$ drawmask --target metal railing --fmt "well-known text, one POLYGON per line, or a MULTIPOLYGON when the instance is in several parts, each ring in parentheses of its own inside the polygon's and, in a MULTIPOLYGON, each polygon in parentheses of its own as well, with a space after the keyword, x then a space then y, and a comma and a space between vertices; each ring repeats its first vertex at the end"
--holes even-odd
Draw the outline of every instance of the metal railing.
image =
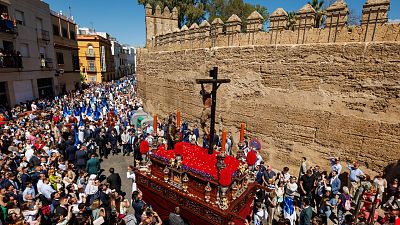
POLYGON ((93 52, 89 51, 88 51, 86 53, 86 57, 96 57, 94 50, 93 52))
POLYGON ((15 25, 14 21, 7 19, 1 19, 0 22, 0 32, 3 32, 13 34, 17 34, 18 32, 16 24, 15 25))
POLYGON ((40 63, 41 68, 53 68, 53 59, 51 58, 41 58, 40 63))
POLYGON ((39 36, 38 38, 45 41, 50 41, 50 35, 49 31, 41 29, 40 31, 39 29, 39 36))
POLYGON ((96 72, 97 71, 96 67, 88 67, 87 70, 87 72, 96 72))
POLYGON ((0 68, 21 68, 23 67, 22 62, 22 57, 17 55, 13 56, 0 56, 0 68))

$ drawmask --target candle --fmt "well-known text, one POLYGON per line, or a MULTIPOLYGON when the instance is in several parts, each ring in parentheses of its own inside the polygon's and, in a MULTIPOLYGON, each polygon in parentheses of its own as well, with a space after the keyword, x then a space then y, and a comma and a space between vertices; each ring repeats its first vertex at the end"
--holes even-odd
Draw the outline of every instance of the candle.
POLYGON ((154 114, 153 125, 153 133, 156 134, 157 134, 157 114, 154 114))
POLYGON ((225 152, 226 140, 226 129, 224 128, 222 132, 222 139, 221 148, 221 152, 225 152))
POLYGON ((177 111, 177 116, 176 125, 179 130, 180 128, 180 111, 177 111))
POLYGON ((244 132, 245 124, 243 123, 241 123, 240 136, 240 142, 241 144, 244 140, 244 132))

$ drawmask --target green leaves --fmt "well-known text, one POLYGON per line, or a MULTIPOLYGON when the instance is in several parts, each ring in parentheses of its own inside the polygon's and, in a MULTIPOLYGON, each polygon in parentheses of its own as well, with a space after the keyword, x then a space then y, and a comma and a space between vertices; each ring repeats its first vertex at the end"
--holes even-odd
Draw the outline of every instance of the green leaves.
POLYGON ((178 18, 180 27, 187 25, 188 27, 195 22, 199 24, 205 19, 207 14, 208 16, 207 20, 211 21, 218 17, 225 21, 233 14, 238 15, 244 23, 245 23, 248 16, 256 9, 266 20, 268 17, 268 12, 266 7, 259 5, 254 5, 246 3, 242 0, 138 0, 138 4, 145 6, 146 4, 150 4, 153 9, 153 14, 155 8, 157 4, 163 9, 166 5, 171 11, 173 7, 177 7, 179 12, 178 18))
POLYGON ((209 22, 218 17, 225 21, 232 15, 235 14, 241 19, 244 24, 247 20, 247 18, 253 11, 257 10, 266 20, 268 17, 268 12, 266 7, 259 5, 254 5, 246 3, 242 0, 210 0, 207 7, 209 16, 209 22))
POLYGON ((178 10, 178 17, 180 28, 184 25, 189 25, 195 22, 199 23, 205 18, 206 10, 206 6, 207 0, 138 0, 138 4, 145 6, 146 4, 150 4, 153 9, 153 14, 157 3, 163 10, 167 6, 171 11, 175 6, 178 10))

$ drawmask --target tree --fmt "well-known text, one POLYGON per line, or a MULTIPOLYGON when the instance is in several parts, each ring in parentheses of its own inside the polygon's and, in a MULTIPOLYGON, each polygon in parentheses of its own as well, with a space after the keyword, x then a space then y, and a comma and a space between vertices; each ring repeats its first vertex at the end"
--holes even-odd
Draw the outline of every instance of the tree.
POLYGON ((157 3, 162 9, 167 6, 171 11, 175 6, 178 10, 178 18, 179 26, 187 25, 188 26, 194 23, 200 23, 205 18, 207 2, 209 0, 138 0, 139 4, 144 6, 150 4, 153 9, 153 14, 157 3))
POLYGON ((296 22, 295 15, 296 17, 296 12, 292 11, 293 12, 289 12, 288 14, 286 28, 288 30, 294 31, 294 29, 296 22))
POLYGON ((208 19, 210 22, 214 19, 218 17, 225 21, 233 14, 237 14, 244 24, 246 21, 248 16, 256 9, 266 20, 268 17, 268 12, 266 7, 259 5, 254 5, 246 3, 242 0, 138 0, 139 4, 144 6, 149 3, 153 8, 153 13, 157 3, 162 9, 166 6, 171 9, 174 7, 177 7, 179 12, 178 18, 180 27, 184 25, 189 26, 195 22, 199 24, 206 18, 206 14, 208 15, 208 19))
POLYGON ((248 17, 254 10, 258 11, 262 15, 264 19, 268 19, 268 12, 266 7, 259 5, 254 5, 246 3, 242 0, 210 0, 208 4, 207 11, 209 15, 208 21, 211 21, 218 17, 225 21, 232 15, 235 14, 241 19, 243 23, 246 23, 248 17))
POLYGON ((324 4, 324 0, 312 0, 311 2, 307 2, 315 9, 316 13, 315 24, 315 28, 320 28, 323 22, 323 12, 325 8, 324 4))

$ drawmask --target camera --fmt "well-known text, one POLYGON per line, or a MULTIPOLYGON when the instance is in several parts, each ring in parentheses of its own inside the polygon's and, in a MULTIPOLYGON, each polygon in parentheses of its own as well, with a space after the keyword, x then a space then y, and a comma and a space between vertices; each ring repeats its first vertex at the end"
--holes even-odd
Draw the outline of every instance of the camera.
POLYGON ((153 214, 154 214, 152 209, 150 208, 152 207, 148 207, 146 210, 146 216, 149 217, 153 216, 153 214))

